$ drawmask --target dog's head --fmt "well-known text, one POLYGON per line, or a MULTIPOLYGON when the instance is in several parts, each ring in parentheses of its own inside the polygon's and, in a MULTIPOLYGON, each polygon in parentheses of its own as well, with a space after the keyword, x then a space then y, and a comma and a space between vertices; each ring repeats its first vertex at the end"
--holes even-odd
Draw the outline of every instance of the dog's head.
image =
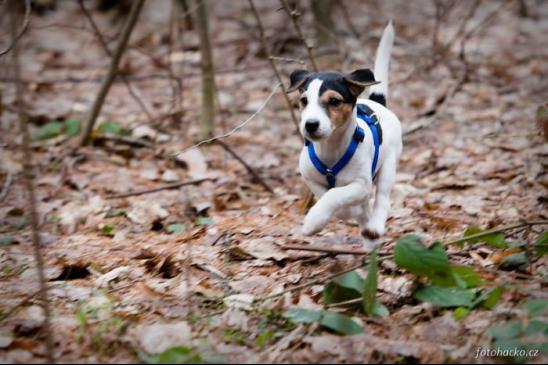
POLYGON ((375 79, 372 71, 368 69, 359 69, 349 74, 334 72, 309 72, 305 70, 296 70, 290 74, 290 86, 287 91, 288 93, 299 89, 300 95, 299 103, 301 112, 300 132, 306 139, 317 140, 329 137, 333 131, 344 125, 350 120, 357 98, 367 86, 378 83, 375 79))

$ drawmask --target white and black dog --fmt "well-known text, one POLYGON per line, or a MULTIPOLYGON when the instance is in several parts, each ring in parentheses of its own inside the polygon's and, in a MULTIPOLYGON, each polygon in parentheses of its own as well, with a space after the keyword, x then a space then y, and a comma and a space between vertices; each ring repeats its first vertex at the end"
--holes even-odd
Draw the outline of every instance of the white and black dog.
POLYGON ((400 122, 396 115, 385 107, 388 88, 388 71, 394 36, 393 26, 390 22, 384 30, 376 55, 374 73, 367 69, 359 69, 351 73, 294 71, 290 76, 291 84, 287 92, 299 90, 301 115, 300 130, 307 143, 300 155, 299 169, 306 183, 318 200, 305 217, 302 233, 307 236, 317 233, 335 216, 342 219, 356 218, 359 223, 364 241, 364 247, 369 250, 375 247, 377 239, 383 234, 390 207, 389 195, 395 181, 397 165, 402 149, 402 139, 400 122), (367 86, 371 86, 368 100, 358 98, 367 86), (373 208, 369 208, 369 201, 372 196, 374 183, 376 184, 376 193, 373 208))

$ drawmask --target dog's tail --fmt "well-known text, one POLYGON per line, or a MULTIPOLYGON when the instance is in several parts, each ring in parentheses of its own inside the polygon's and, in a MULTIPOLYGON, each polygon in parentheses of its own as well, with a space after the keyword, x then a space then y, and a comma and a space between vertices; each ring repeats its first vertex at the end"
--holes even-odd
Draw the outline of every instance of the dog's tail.
POLYGON ((388 92, 388 73, 392 47, 394 40, 394 29, 391 20, 384 30, 376 54, 374 72, 375 79, 381 83, 372 86, 369 90, 369 99, 370 99, 386 106, 386 100, 388 92))

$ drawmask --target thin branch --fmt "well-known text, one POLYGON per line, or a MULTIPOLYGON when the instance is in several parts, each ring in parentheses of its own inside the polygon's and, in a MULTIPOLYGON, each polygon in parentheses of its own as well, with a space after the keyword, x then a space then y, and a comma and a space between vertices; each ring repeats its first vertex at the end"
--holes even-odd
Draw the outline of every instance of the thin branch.
POLYGON ((121 57, 125 50, 131 34, 141 10, 144 2, 144 0, 135 0, 132 5, 130 12, 126 21, 115 52, 112 57, 110 66, 108 72, 103 81, 85 124, 85 129, 81 141, 81 145, 85 145, 89 143, 92 131, 95 123, 111 85, 117 73, 118 67, 121 57))
POLYGON ((344 2, 344 0, 341 0, 339 3, 340 8, 342 11, 344 20, 347 25, 347 26, 355 38, 360 39, 360 35, 352 21, 350 14, 344 2))
POLYGON ((298 22, 299 12, 295 9, 291 10, 289 5, 286 0, 279 0, 283 8, 286 13, 291 19, 294 27, 299 37, 305 46, 312 66, 315 72, 319 72, 319 68, 316 60, 313 54, 313 47, 306 39, 304 35, 298 22))
POLYGON ((295 128, 302 141, 304 141, 300 133, 299 128, 299 124, 298 119, 294 111, 293 105, 287 93, 287 90, 283 82, 283 80, 274 60, 272 59, 272 55, 268 46, 268 43, 265 36, 264 28, 261 21, 260 16, 254 4, 253 0, 248 0, 253 14, 256 20, 259 31, 260 38, 261 44, 264 50, 277 79, 282 88, 282 91, 292 118, 295 128))
POLYGON ((279 83, 273 86, 273 88, 271 92, 258 109, 248 118, 227 133, 203 140, 198 143, 184 149, 184 150, 174 153, 173 156, 176 156, 190 150, 201 146, 202 145, 207 144, 220 139, 228 137, 235 133, 242 128, 248 123, 257 115, 263 110, 269 101, 274 95, 278 89, 281 84, 279 83))
MULTIPOLYGON (((103 35, 100 31, 98 27, 91 14, 85 6, 84 4, 84 0, 78 0, 80 8, 91 25, 98 40, 106 54, 112 59, 113 55, 109 48, 103 35)), ((141 109, 147 116, 149 120, 154 119, 151 113, 132 86, 129 81, 125 74, 118 74, 124 83, 130 95, 134 99, 141 109)))
POLYGON ((153 193, 165 190, 170 190, 179 188, 183 186, 196 185, 206 181, 211 181, 211 178, 202 178, 198 179, 180 182, 170 184, 155 188, 142 190, 126 193, 107 196, 105 199, 111 199, 126 198, 126 197, 142 195, 146 194, 153 193))
POLYGON ((127 136, 121 136, 108 134, 106 135, 102 135, 95 138, 96 141, 111 141, 124 144, 135 147, 142 148, 146 148, 153 149, 155 148, 154 144, 144 140, 132 138, 127 136))
POLYGON ((206 138, 211 136, 214 130, 215 110, 215 93, 216 89, 213 58, 213 51, 211 45, 208 17, 207 0, 196 0, 199 5, 196 16, 197 29, 199 37, 199 42, 201 58, 202 84, 201 113, 200 113, 202 137, 206 138))
POLYGON ((331 247, 320 247, 308 245, 287 244, 280 247, 283 249, 288 250, 314 251, 312 252, 323 252, 331 254, 339 254, 360 255, 367 255, 371 253, 371 252, 363 250, 347 249, 339 249, 331 247))
POLYGON ((286 57, 272 56, 269 58, 275 61, 281 61, 291 63, 297 63, 303 65, 305 65, 305 62, 299 59, 292 58, 286 57))
POLYGON ((352 266, 346 269, 331 275, 327 276, 323 278, 316 279, 306 283, 287 289, 277 293, 272 294, 262 298, 258 298, 256 302, 259 302, 275 298, 281 296, 285 295, 287 293, 293 292, 308 287, 315 285, 321 284, 325 282, 352 271, 365 266, 369 263, 365 260, 360 263, 352 266))
MULTIPOLYGON (((15 81, 15 97, 20 127, 20 131, 22 135, 23 161, 23 170, 24 184, 27 191, 28 199, 28 205, 32 235, 32 241, 34 257, 37 269, 40 288, 39 294, 40 300, 44 313, 44 329, 46 341, 46 356, 49 363, 54 363, 54 346, 50 323, 50 309, 48 297, 48 291, 44 271, 44 263, 41 248, 37 207, 36 196, 34 188, 34 174, 32 162, 32 152, 30 146, 30 140, 28 128, 28 120, 20 83, 15 81)), ((14 74, 17 81, 20 75, 19 53, 19 49, 16 44, 17 38, 23 33, 16 34, 16 0, 10 0, 8 5, 13 13, 11 15, 11 28, 13 48, 12 57, 14 74)))
MULTIPOLYGON (((13 37, 11 42, 6 49, 0 51, 0 57, 8 53, 15 46, 17 42, 23 35, 27 29, 30 21, 31 5, 31 0, 25 0, 25 13, 22 27, 21 28, 17 34, 13 37)), ((17 9, 12 9, 13 12, 17 11, 17 9)))
POLYGON ((488 230, 464 237, 456 239, 443 243, 446 246, 450 245, 463 243, 467 241, 484 237, 494 233, 500 233, 514 229, 524 227, 529 227, 537 225, 548 225, 548 220, 541 220, 539 221, 528 221, 516 223, 500 227, 496 227, 492 229, 488 230))
POLYGON ((13 179, 13 175, 11 172, 7 172, 6 179, 3 186, 2 190, 0 193, 0 201, 3 201, 7 196, 9 192, 13 179))
POLYGON ((274 191, 255 170, 240 157, 230 146, 220 139, 215 141, 218 144, 230 154, 245 167, 245 168, 255 179, 260 184, 268 191, 273 194, 275 194, 274 191))

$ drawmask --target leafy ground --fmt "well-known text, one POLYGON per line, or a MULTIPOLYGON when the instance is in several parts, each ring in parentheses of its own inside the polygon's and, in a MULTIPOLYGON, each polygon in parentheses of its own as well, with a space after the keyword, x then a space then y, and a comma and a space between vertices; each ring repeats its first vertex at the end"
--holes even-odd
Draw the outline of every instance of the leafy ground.
MULTIPOLYGON (((247 126, 225 140, 276 192, 270 194, 218 145, 202 146, 170 158, 199 140, 200 67, 196 32, 187 30, 169 40, 170 2, 147 2, 121 67, 152 116, 151 121, 119 81, 114 84, 102 111, 92 146, 75 150, 80 121, 90 106, 109 61, 76 2, 61 2, 56 10, 33 16, 30 27, 20 42, 25 95, 33 128, 33 148, 42 237, 50 295, 55 356, 61 362, 191 361, 260 362, 444 362, 546 361, 546 237, 539 237, 547 225, 524 226, 457 245, 430 245, 437 240, 443 243, 488 229, 518 222, 546 220, 547 147, 538 122, 546 123, 541 106, 547 101, 547 5, 543 2, 528 1, 525 15, 519 2, 483 2, 466 22, 472 2, 460 2, 442 17, 434 46, 435 9, 428 1, 344 2, 359 36, 354 35, 339 6, 334 10, 336 49, 317 50, 324 67, 348 70, 372 65, 374 50, 386 19, 393 19, 397 34, 392 60, 389 105, 400 117, 406 132, 397 183, 392 196, 393 209, 378 257, 378 265, 367 265, 330 281, 328 276, 360 264, 364 257, 283 250, 280 246, 293 243, 344 249, 359 249, 357 226, 335 221, 314 238, 301 238, 304 189, 296 168, 301 145, 279 92, 247 126), (210 182, 119 199, 111 196, 206 176, 210 182), (537 349, 538 356, 475 357, 478 349, 537 349), (142 148, 112 140, 112 135, 145 142, 142 148), (182 77, 182 95, 178 92, 170 74, 182 77), (316 284, 266 298, 316 279, 316 284), (336 304, 357 297, 357 305, 336 304), (465 59, 458 56, 465 37, 465 59)), ((40 362, 45 358, 43 316, 36 298, 37 286, 21 172, 22 157, 8 58, 2 56, 1 185, 9 187, 0 207, 0 362, 40 362)), ((217 132, 228 131, 257 110, 277 83, 258 41, 255 22, 244 1, 219 2, 210 10, 220 108, 217 132)), ((272 51, 277 56, 306 60, 305 50, 276 1, 258 4, 272 51)), ((91 12, 112 48, 121 23, 114 12, 91 12)), ((300 20, 306 33, 312 35, 310 13, 300 20)), ((285 75, 298 64, 278 61, 285 75)))

